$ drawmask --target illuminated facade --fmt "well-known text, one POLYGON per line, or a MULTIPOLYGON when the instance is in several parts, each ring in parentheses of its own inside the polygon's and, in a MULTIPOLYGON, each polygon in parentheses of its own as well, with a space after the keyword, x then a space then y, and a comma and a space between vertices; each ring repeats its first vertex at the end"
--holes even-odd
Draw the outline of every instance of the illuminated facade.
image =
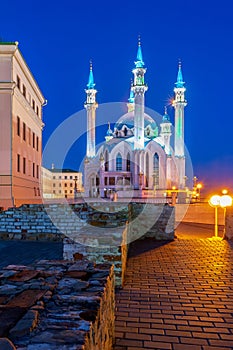
POLYGON ((61 198, 74 199, 77 195, 79 193, 83 191, 82 180, 82 173, 71 169, 58 169, 53 167, 52 165, 52 169, 47 169, 42 166, 42 175, 43 197, 46 199, 57 199, 61 198))
POLYGON ((105 142, 95 151, 95 123, 97 103, 95 86, 91 65, 87 91, 87 99, 85 105, 87 112, 87 148, 84 175, 84 181, 85 197, 108 197, 110 192, 117 192, 119 197, 161 196, 166 189, 170 189, 174 186, 178 189, 183 189, 185 185, 185 164, 184 141, 184 109, 186 105, 184 84, 182 75, 181 64, 179 64, 177 79, 174 90, 175 95, 173 105, 175 112, 174 152, 171 144, 172 130, 172 125, 166 110, 159 124, 149 115, 145 113, 145 94, 148 89, 145 80, 146 69, 143 59, 140 41, 138 45, 137 58, 133 72, 133 81, 131 86, 130 97, 128 101, 128 112, 121 117, 116 123, 112 131, 109 123, 105 142))
POLYGON ((14 42, 6 43, 0 42, 0 160, 0 207, 5 208, 13 206, 18 206, 24 203, 41 203, 40 185, 42 140, 42 130, 43 126, 42 117, 42 111, 45 100, 18 47, 18 43, 14 42))

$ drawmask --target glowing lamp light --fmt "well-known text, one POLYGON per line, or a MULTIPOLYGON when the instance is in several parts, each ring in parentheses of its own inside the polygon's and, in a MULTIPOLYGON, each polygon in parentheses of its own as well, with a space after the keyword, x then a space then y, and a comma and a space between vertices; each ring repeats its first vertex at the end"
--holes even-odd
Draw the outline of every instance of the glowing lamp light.
POLYGON ((223 189, 222 192, 223 195, 225 195, 229 192, 228 191, 227 189, 223 189))
POLYGON ((214 195, 210 198, 209 203, 210 205, 214 207, 219 206, 220 206, 220 198, 222 198, 218 195, 214 195))
POLYGON ((224 195, 220 197, 220 206, 223 208, 225 208, 229 206, 233 206, 232 205, 233 200, 231 196, 227 195, 224 195))
POLYGON ((202 188, 202 184, 200 183, 197 184, 197 189, 201 190, 200 189, 202 188))

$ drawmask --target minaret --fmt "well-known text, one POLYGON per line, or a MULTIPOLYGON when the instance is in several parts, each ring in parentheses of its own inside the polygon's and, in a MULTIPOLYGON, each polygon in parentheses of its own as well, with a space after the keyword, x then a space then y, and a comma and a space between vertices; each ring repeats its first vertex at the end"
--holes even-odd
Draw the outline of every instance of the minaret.
POLYGON ((134 75, 134 80, 131 88, 134 94, 134 103, 135 107, 134 112, 134 149, 138 149, 140 150, 144 149, 144 110, 145 106, 144 95, 148 88, 144 81, 144 76, 146 72, 146 68, 144 68, 144 65, 141 48, 140 37, 138 43, 137 60, 135 63, 135 67, 132 71, 134 75))
POLYGON ((97 90, 95 90, 95 86, 92 68, 92 62, 90 62, 90 69, 89 78, 87 86, 87 88, 85 91, 87 95, 87 97, 86 101, 84 105, 87 111, 87 141, 86 154, 87 158, 90 158, 95 157, 95 125, 96 113, 96 109, 98 105, 96 101, 96 96, 97 90))
POLYGON ((174 150, 176 159, 178 174, 178 188, 184 188, 185 167, 185 163, 184 140, 184 109, 188 102, 185 99, 185 94, 186 88, 185 90, 181 67, 181 62, 179 62, 177 81, 175 85, 174 91, 175 95, 173 103, 173 106, 175 110, 175 145, 174 150))
POLYGON ((170 139, 172 134, 171 130, 172 124, 171 124, 169 116, 167 112, 167 108, 165 105, 165 111, 163 117, 162 122, 160 125, 161 129, 160 133, 160 137, 161 137, 163 141, 166 154, 170 156, 171 154, 170 139))
MULTIPOLYGON (((131 87, 130 91, 130 94, 127 105, 128 109, 128 112, 130 112, 134 111, 134 101, 135 103, 134 98, 134 93, 132 89, 131 87)), ((131 81, 131 86, 132 88, 133 83, 131 81)))

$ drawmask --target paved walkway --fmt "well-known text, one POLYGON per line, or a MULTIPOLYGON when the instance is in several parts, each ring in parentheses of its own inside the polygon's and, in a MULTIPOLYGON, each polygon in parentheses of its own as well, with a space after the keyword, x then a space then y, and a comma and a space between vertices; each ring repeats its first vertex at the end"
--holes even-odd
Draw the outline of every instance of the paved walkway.
POLYGON ((212 350, 233 349, 233 245, 220 239, 206 238, 212 236, 212 227, 192 227, 188 224, 177 229, 177 239, 169 243, 159 243, 149 239, 139 242, 135 242, 132 246, 128 267, 125 285, 123 289, 117 292, 116 299, 117 308, 116 315, 116 350, 164 349, 181 350, 212 350), (192 233, 190 237, 188 230, 192 233))

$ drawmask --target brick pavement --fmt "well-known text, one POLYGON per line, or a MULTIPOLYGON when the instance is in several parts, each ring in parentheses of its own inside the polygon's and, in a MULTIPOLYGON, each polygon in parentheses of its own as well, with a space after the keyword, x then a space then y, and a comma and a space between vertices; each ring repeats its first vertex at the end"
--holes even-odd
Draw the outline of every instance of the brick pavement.
POLYGON ((115 350, 167 349, 178 350, 210 350, 233 349, 233 244, 227 242, 220 239, 193 239, 179 238, 172 242, 164 244, 149 239, 133 243, 129 260, 124 288, 116 293, 116 343, 115 350))

